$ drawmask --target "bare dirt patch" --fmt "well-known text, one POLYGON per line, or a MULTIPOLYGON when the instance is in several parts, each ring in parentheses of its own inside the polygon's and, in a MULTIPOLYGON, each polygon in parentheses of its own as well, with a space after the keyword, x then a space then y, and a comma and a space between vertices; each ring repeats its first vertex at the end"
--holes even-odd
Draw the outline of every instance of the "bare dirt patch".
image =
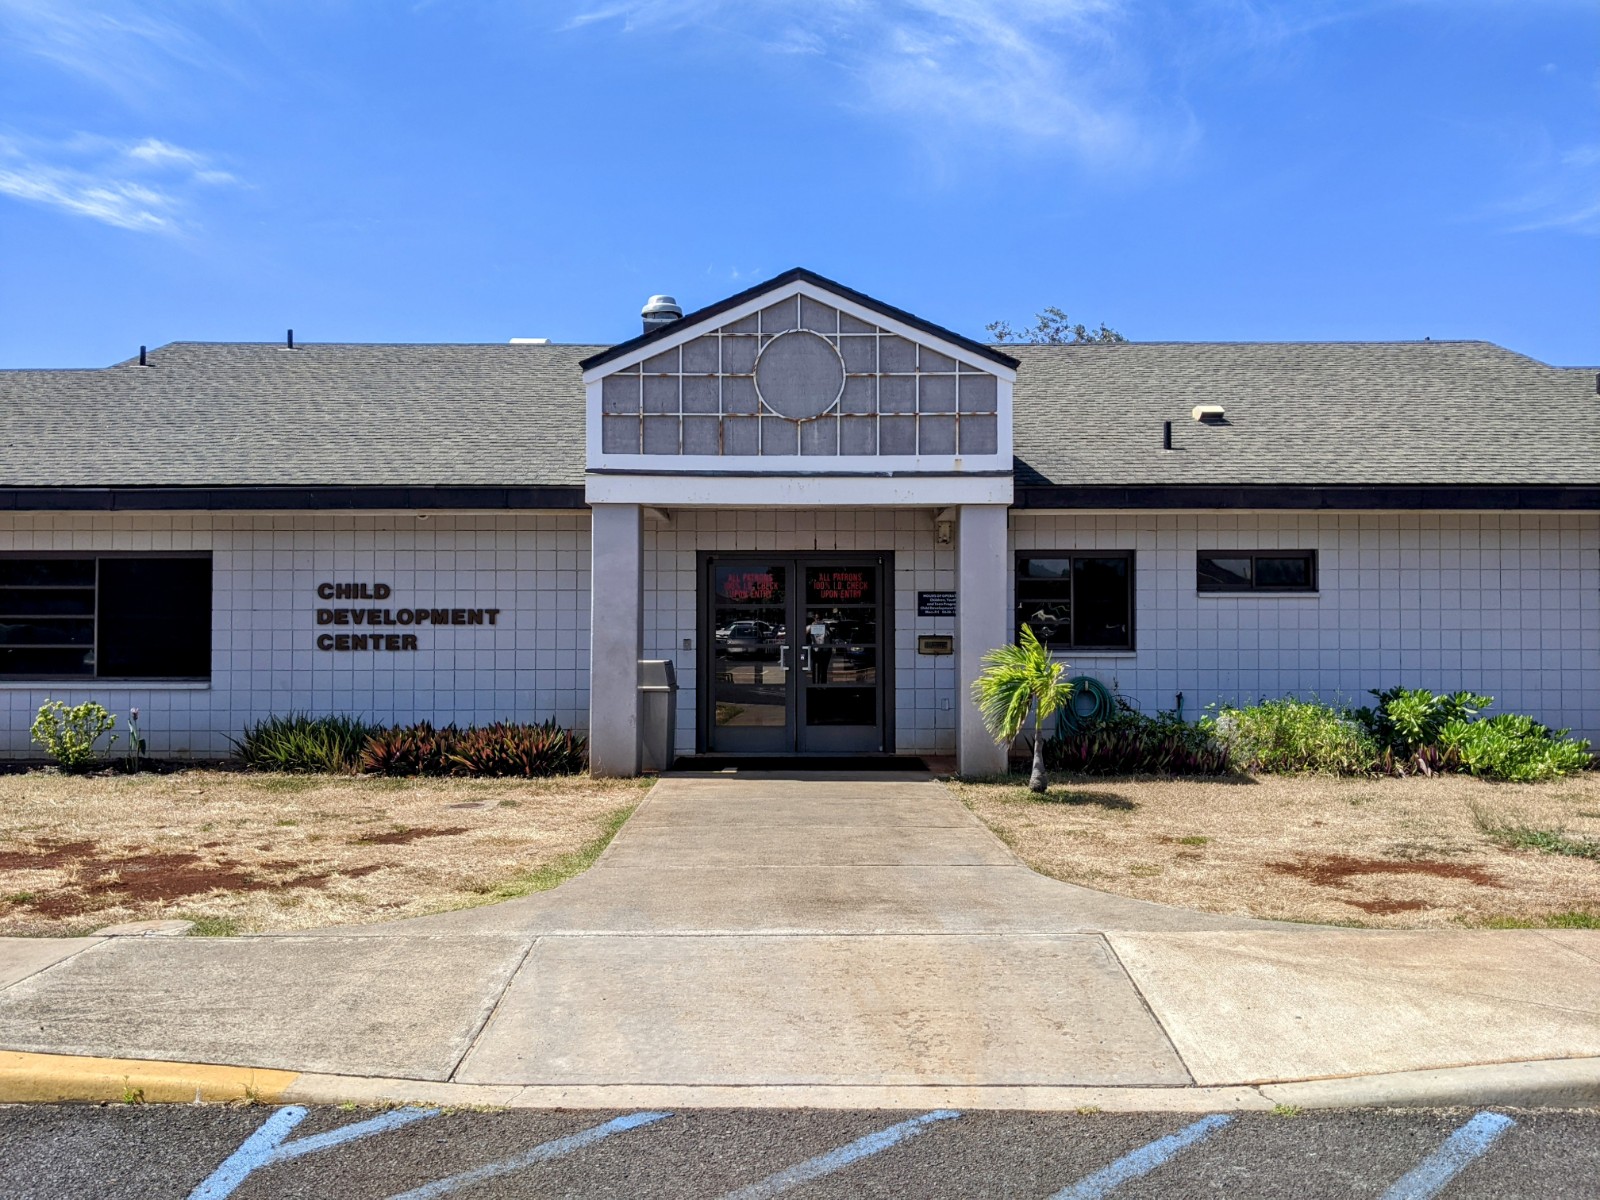
POLYGON ((198 919, 204 928, 264 931, 387 920, 480 903, 546 887, 584 867, 643 794, 644 783, 579 777, 545 780, 392 780, 337 776, 294 776, 195 770, 163 775, 72 777, 46 771, 0 776, 0 935, 58 935, 90 932, 111 923, 174 917, 198 919))
POLYGON ((1589 774, 1538 785, 1489 784, 1466 777, 1355 779, 1264 776, 1241 780, 1056 780, 1045 799, 1034 798, 1021 783, 955 782, 951 785, 964 802, 1034 869, 1066 881, 1145 899, 1221 913, 1333 924, 1403 928, 1543 922, 1576 913, 1600 918, 1600 860, 1512 845, 1496 829, 1553 830, 1581 843, 1600 837, 1600 773, 1589 774))

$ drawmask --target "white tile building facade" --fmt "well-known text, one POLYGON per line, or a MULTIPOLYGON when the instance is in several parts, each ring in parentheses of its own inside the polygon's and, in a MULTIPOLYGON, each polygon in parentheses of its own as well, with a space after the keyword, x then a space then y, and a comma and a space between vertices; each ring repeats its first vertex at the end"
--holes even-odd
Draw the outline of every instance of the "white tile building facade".
POLYGON ((1014 512, 1013 539, 1017 551, 1135 550, 1135 650, 1116 654, 1085 652, 1069 656, 1074 669, 1116 687, 1147 711, 1174 708, 1179 691, 1191 720, 1210 702, 1244 703, 1290 693, 1359 706, 1370 701, 1367 690, 1402 685, 1443 691, 1470 690, 1495 696, 1495 710, 1528 712, 1547 724, 1600 740, 1600 514, 1461 513, 1199 513, 1053 514, 1014 512), (1209 595, 1196 590, 1196 553, 1227 549, 1316 550, 1319 588, 1311 594, 1209 595))
POLYGON ((554 720, 588 733, 596 773, 627 775, 641 767, 639 660, 672 660, 678 676, 677 753, 955 755, 963 771, 990 772, 1005 762, 968 697, 984 653, 1015 636, 1020 557, 1055 559, 1026 581, 1028 606, 1074 641, 1082 611, 1073 563, 1067 593, 1056 592, 1067 555, 1132 580, 1089 643, 1129 649, 1062 651, 1069 664, 1150 711, 1292 694, 1361 705, 1371 689, 1402 685, 1493 694, 1498 706, 1600 740, 1600 378, 1481 343, 989 347, 799 268, 686 316, 652 301, 647 332, 618 346, 285 345, 178 343, 100 371, 0 371, 0 561, 0 668, 4 756, 30 755, 29 724, 46 698, 138 709, 152 754, 222 757, 247 724, 272 715, 346 713, 384 723, 554 720), (1201 590, 1198 555, 1243 550, 1297 554, 1311 572, 1298 591, 1201 590), (196 566, 44 562, 48 557, 199 555, 211 563, 209 666, 196 630, 196 566), (855 591, 816 591, 817 578, 849 578, 855 591), (717 571, 744 572, 737 597, 717 571))
MULTIPOLYGON (((354 713, 385 722, 479 722, 553 718, 579 730, 589 727, 590 546, 587 514, 284 514, 20 514, 0 516, 0 553, 210 551, 213 565, 212 677, 208 683, 20 682, 0 684, 6 715, 5 755, 29 755, 29 724, 44 699, 97 700, 120 714, 138 705, 153 754, 222 757, 248 722, 293 711, 354 713), (395 595, 383 604, 500 609, 497 624, 426 629, 414 654, 318 651, 317 584, 345 579, 389 582, 395 595)), ((1052 513, 1013 511, 1012 551, 1134 550, 1135 650, 1066 655, 1074 671, 1094 676, 1149 711, 1174 707, 1179 692, 1191 718, 1210 704, 1293 694, 1361 704, 1368 689, 1401 685, 1488 692, 1500 711, 1518 711, 1600 741, 1600 514, 1410 513, 1052 513), (1197 593, 1195 553, 1223 549, 1315 549, 1320 582, 1316 593, 1243 596, 1197 593)), ((893 553, 894 574, 895 749, 904 754, 952 755, 958 694, 955 658, 918 656, 917 634, 953 634, 951 618, 916 616, 917 592, 956 590, 956 547, 936 544, 931 508, 838 510, 686 510, 644 528, 644 656, 674 660, 679 673, 678 750, 696 751, 699 551, 879 551, 893 553)))

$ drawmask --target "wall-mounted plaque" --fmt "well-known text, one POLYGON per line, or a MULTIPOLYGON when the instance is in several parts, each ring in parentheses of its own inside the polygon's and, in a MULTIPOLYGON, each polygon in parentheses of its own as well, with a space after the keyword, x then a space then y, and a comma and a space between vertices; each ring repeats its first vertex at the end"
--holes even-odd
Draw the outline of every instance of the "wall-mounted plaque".
POLYGON ((926 617, 953 617, 957 615, 957 592, 940 592, 918 591, 918 615, 926 617))

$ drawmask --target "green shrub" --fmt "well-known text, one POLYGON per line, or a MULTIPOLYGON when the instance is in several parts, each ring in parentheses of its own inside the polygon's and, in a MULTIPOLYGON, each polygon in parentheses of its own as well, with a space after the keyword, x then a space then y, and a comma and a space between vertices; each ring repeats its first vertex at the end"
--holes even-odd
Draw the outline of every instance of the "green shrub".
POLYGON ((1449 722, 1439 731, 1439 749, 1455 756, 1463 769, 1479 777, 1514 782, 1536 782, 1589 769, 1593 764, 1588 742, 1569 738, 1567 730, 1553 731, 1523 714, 1504 714, 1474 721, 1459 719, 1449 722))
POLYGON ((1229 750, 1235 765, 1254 772, 1279 773, 1364 774, 1374 771, 1380 749, 1370 734, 1345 712, 1322 703, 1285 697, 1241 708, 1224 706, 1200 725, 1229 750))
POLYGON ((1525 715, 1507 714, 1484 718, 1479 715, 1493 704, 1493 698, 1466 692, 1450 694, 1398 687, 1373 693, 1378 705, 1359 709, 1353 715, 1372 735, 1382 750, 1380 767, 1390 773, 1464 771, 1486 778, 1517 782, 1528 782, 1557 777, 1585 769, 1593 765, 1587 742, 1567 738, 1568 730, 1552 731, 1525 715))
POLYGON ((260 770, 295 772, 342 773, 354 770, 369 739, 383 728, 356 717, 334 715, 317 717, 302 713, 265 719, 245 729, 241 738, 234 741, 237 752, 247 767, 260 770))
POLYGON ((585 740, 550 720, 540 724, 499 723, 461 730, 452 725, 439 730, 425 722, 412 726, 378 731, 368 742, 361 756, 361 769, 367 773, 393 776, 444 775, 475 777, 536 777, 580 773, 587 768, 587 749, 585 740))
MULTIPOLYGON (((115 719, 104 706, 92 701, 71 707, 60 701, 47 700, 39 709, 31 728, 32 740, 39 744, 52 756, 63 771, 76 773, 87 770, 95 761, 97 741, 115 726, 115 719)), ((117 742, 117 735, 113 733, 107 747, 117 742)))
POLYGON ((1441 729, 1454 721, 1471 721, 1493 703, 1493 698, 1463 691, 1451 694, 1435 693, 1426 689, 1410 689, 1395 687, 1384 691, 1370 691, 1378 700, 1377 705, 1358 709, 1352 714, 1369 732, 1382 750, 1386 750, 1402 760, 1410 758, 1423 749, 1439 746, 1441 729))
POLYGON ((1051 769, 1079 774, 1100 775, 1154 774, 1171 775, 1222 775, 1232 769, 1228 747, 1217 742, 1205 728, 1183 721, 1175 712, 1163 711, 1152 717, 1139 713, 1119 698, 1117 711, 1109 717, 1072 727, 1066 722, 1058 722, 1056 733, 1045 743, 1045 763, 1051 769))

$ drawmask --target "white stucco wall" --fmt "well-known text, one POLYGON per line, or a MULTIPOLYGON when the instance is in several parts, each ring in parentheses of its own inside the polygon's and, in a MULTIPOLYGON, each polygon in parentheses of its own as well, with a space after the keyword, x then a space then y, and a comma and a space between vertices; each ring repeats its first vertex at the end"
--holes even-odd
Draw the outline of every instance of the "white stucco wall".
POLYGON ((1180 690, 1191 719, 1212 701, 1247 701, 1292 693, 1357 704, 1369 702, 1368 689, 1400 685, 1476 691, 1496 697, 1494 712, 1519 711, 1600 741, 1600 514, 1402 513, 1152 513, 1051 515, 1012 513, 1014 550, 1136 550, 1136 651, 1130 654, 1069 654, 1073 670, 1115 685, 1147 711, 1172 707, 1180 690), (1318 550, 1319 593, 1313 595, 1219 596, 1196 593, 1196 551, 1238 548, 1318 550))
POLYGON ((211 550, 213 558, 212 677, 209 684, 0 683, 6 730, 0 753, 13 756, 30 753, 30 723, 44 699, 98 700, 121 718, 135 705, 152 754, 222 756, 247 722, 293 711, 353 713, 389 723, 428 719, 436 723, 555 719, 580 730, 588 725, 590 521, 587 512, 560 515, 270 514, 21 514, 0 516, 0 551, 211 550), (418 628, 419 650, 407 653, 319 651, 317 608, 353 605, 500 608, 496 625, 418 628), (389 582, 395 594, 387 601, 321 601, 314 590, 321 581, 389 582))
POLYGON ((955 657, 918 656, 916 649, 917 634, 954 634, 955 619, 916 616, 917 591, 956 590, 955 546, 936 546, 932 509, 858 509, 749 510, 673 509, 670 524, 647 519, 644 532, 645 606, 645 657, 673 659, 680 684, 677 730, 679 752, 693 753, 695 741, 698 630, 696 626, 696 554, 701 551, 893 551, 894 557, 896 750, 901 753, 949 755, 955 752, 955 657))

